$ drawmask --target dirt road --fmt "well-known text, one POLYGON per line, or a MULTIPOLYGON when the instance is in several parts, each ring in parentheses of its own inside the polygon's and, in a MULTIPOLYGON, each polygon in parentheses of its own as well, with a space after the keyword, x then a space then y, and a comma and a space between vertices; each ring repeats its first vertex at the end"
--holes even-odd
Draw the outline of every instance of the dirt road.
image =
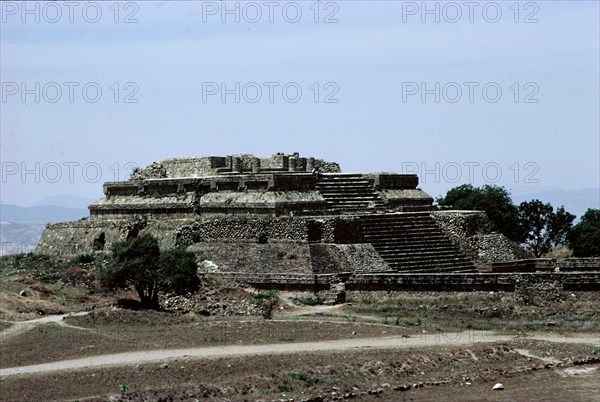
MULTIPOLYGON (((44 373, 63 370, 80 369, 105 366, 130 365, 154 362, 167 362, 172 359, 185 358, 193 359, 198 358, 215 358, 233 356, 275 354, 287 354, 305 352, 334 351, 349 350, 364 348, 375 348, 382 349, 428 347, 439 346, 463 346, 478 343, 509 341, 516 338, 512 335, 498 335, 484 331, 467 331, 454 333, 426 333, 409 337, 398 337, 363 338, 328 341, 293 343, 285 343, 258 345, 241 345, 172 349, 150 350, 94 356, 27 366, 0 369, 0 377, 4 377, 22 374, 44 373)), ((553 334, 531 335, 527 338, 560 343, 583 343, 596 345, 600 343, 597 335, 584 336, 580 334, 570 337, 553 334)))

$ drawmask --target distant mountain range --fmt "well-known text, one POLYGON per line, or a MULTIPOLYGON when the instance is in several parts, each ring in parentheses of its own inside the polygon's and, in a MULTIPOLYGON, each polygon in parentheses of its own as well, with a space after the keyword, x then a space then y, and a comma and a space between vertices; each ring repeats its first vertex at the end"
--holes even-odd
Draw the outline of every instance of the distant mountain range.
POLYGON ((69 208, 74 208, 87 209, 88 206, 95 201, 95 199, 83 197, 72 195, 62 194, 64 195, 57 195, 46 197, 40 201, 31 206, 59 206, 69 208))
POLYGON ((62 206, 50 205, 44 205, 25 207, 8 204, 0 204, 0 255, 4 255, 30 252, 34 250, 47 223, 78 220, 89 215, 88 210, 83 208, 70 208, 62 206))
POLYGON ((88 210, 83 208, 71 208, 53 205, 44 205, 25 207, 9 204, 0 204, 0 221, 18 223, 48 223, 66 221, 78 220, 89 215, 88 210))
POLYGON ((34 223, 22 223, 0 222, 0 256, 12 254, 24 253, 33 251, 41 236, 46 224, 34 223))

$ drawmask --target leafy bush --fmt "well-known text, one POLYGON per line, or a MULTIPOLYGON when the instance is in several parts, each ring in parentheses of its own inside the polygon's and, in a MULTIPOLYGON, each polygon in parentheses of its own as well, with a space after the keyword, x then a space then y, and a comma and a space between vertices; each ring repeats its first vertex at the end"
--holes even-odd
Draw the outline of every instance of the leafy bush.
POLYGON ((273 313, 274 304, 274 300, 272 299, 268 301, 263 305, 261 316, 265 319, 272 319, 273 313))
POLYGON ((258 232, 256 236, 257 242, 260 244, 268 244, 269 234, 267 231, 263 230, 262 230, 258 232))
POLYGON ((296 300, 301 303, 305 305, 312 305, 310 306, 316 305, 320 305, 324 304, 324 300, 325 301, 323 296, 319 294, 315 294, 310 296, 302 297, 298 297, 296 300))
POLYGON ((254 295, 254 299, 257 305, 261 307, 262 311, 262 317, 266 319, 271 319, 273 314, 273 309, 275 304, 278 297, 278 291, 270 290, 266 292, 259 292, 254 295))
POLYGON ((288 374, 290 378, 302 382, 307 387, 311 387, 320 383, 322 383, 320 379, 309 374, 304 372, 289 372, 288 374))
POLYGON ((93 253, 82 253, 84 254, 80 254, 75 257, 71 259, 71 262, 75 264, 85 264, 92 263, 94 262, 96 257, 93 253))

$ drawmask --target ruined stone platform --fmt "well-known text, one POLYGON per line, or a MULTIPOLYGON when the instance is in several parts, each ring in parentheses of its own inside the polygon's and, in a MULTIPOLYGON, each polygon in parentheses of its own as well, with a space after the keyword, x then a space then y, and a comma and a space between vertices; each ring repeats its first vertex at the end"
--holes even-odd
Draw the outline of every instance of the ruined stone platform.
POLYGON ((84 253, 107 253, 114 242, 146 233, 156 236, 162 249, 183 245, 211 262, 205 266, 207 271, 235 272, 240 275, 259 273, 263 275, 280 273, 310 275, 349 272, 368 274, 409 272, 418 273, 491 271, 491 263, 526 258, 510 247, 500 235, 490 233, 485 223, 485 214, 461 211, 436 212, 432 197, 418 187, 418 176, 392 173, 342 173, 338 163, 298 155, 276 154, 267 158, 244 155, 219 157, 177 158, 154 163, 144 169, 133 172, 128 181, 104 183, 104 197, 90 205, 90 220, 48 225, 36 249, 37 253, 68 257, 84 253), (257 244, 258 233, 267 233, 268 244, 257 244), (318 178, 311 173, 318 165, 323 175, 318 178), (478 229, 474 232, 458 230, 461 226, 478 229))

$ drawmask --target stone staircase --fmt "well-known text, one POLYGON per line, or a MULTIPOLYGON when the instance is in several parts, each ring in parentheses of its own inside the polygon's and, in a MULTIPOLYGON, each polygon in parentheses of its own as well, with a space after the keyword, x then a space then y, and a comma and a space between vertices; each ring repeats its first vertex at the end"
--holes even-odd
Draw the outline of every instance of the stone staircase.
POLYGON ((359 174, 325 174, 317 183, 316 187, 328 204, 329 209, 342 212, 358 212, 370 208, 374 208, 381 203, 381 201, 369 182, 359 174))
POLYGON ((424 273, 449 272, 465 273, 478 271, 470 260, 460 252, 428 213, 401 213, 399 214, 382 214, 361 216, 361 224, 365 241, 370 242, 388 264, 392 270, 399 272, 424 273))

